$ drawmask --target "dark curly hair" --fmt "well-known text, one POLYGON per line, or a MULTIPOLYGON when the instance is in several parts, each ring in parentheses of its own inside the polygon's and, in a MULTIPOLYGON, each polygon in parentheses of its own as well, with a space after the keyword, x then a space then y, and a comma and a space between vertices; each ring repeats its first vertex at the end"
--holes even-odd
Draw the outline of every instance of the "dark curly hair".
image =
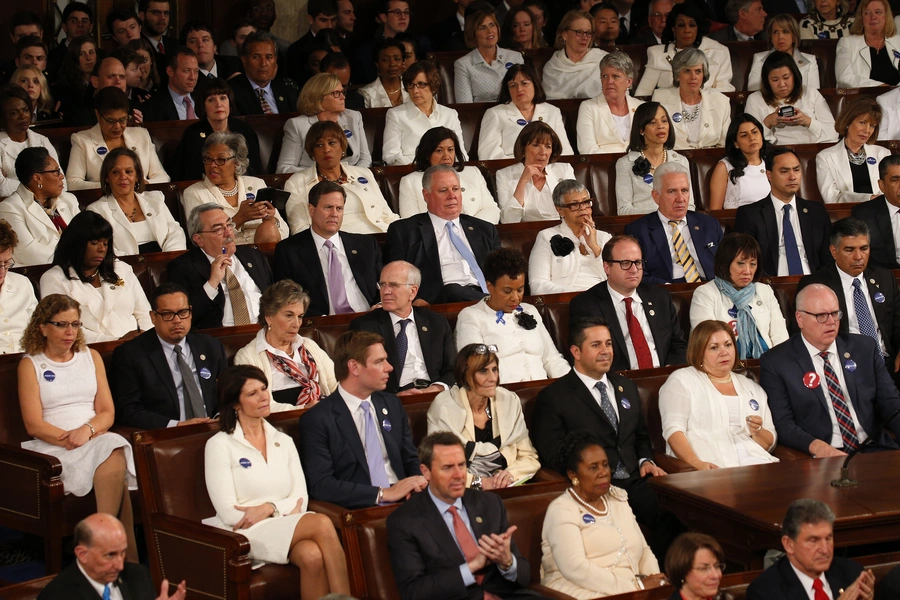
POLYGON ((567 434, 563 439, 559 447, 556 457, 554 468, 561 474, 568 477, 568 472, 577 472, 584 450, 593 446, 603 446, 599 438, 592 432, 585 430, 575 430, 567 434))
POLYGON ((454 130, 444 127, 434 127, 425 132, 421 138, 415 152, 415 156, 413 162, 417 171, 424 171, 431 167, 431 156, 442 142, 449 139, 453 142, 455 149, 455 161, 453 167, 458 171, 464 170, 465 152, 454 130))
POLYGON ((500 248, 489 253, 484 261, 483 270, 485 281, 493 285, 504 275, 514 279, 526 273, 528 268, 528 262, 521 251, 508 248, 500 248))

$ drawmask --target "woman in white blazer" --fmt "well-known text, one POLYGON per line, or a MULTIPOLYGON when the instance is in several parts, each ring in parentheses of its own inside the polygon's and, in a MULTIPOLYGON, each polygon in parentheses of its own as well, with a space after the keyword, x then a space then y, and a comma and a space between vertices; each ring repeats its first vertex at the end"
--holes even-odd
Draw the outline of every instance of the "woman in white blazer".
POLYGON ((301 600, 312 600, 328 593, 349 594, 350 589, 345 556, 334 528, 326 516, 310 512, 306 481, 296 447, 291 437, 275 429, 266 419, 279 403, 271 403, 265 376, 256 367, 241 365, 229 368, 219 376, 220 432, 210 438, 205 447, 205 481, 210 500, 216 511, 215 516, 204 520, 204 524, 241 533, 250 543, 250 557, 258 567, 263 563, 292 564, 298 567, 304 582, 301 600))
POLYGON ((479 133, 478 160, 488 160, 513 158, 513 148, 516 140, 523 127, 532 121, 542 121, 550 125, 557 134, 563 146, 563 155, 570 155, 574 153, 568 138, 561 112, 557 107, 547 102, 540 77, 531 65, 514 65, 507 71, 500 89, 499 104, 485 111, 479 133))
POLYGON ((457 111, 449 107, 439 104, 436 99, 440 97, 441 84, 439 72, 431 61, 423 60, 413 64, 404 72, 402 80, 411 100, 387 111, 384 132, 382 158, 386 165, 407 165, 413 162, 419 142, 425 132, 435 127, 445 127, 454 131, 460 141, 464 139, 457 111))
POLYGON ((793 56, 800 71, 804 83, 808 88, 820 89, 820 75, 816 57, 811 54, 801 53, 798 47, 800 40, 800 30, 796 20, 790 15, 777 15, 769 20, 767 27, 767 36, 770 46, 769 50, 754 54, 748 78, 747 91, 756 91, 760 89, 762 68, 763 63, 773 51, 785 52, 793 56))
POLYGON ((360 88, 359 92, 364 100, 365 108, 390 108, 401 104, 409 99, 408 93, 403 88, 401 77, 404 67, 404 56, 405 48, 402 43, 392 38, 385 38, 376 44, 374 51, 375 64, 378 76, 374 81, 360 88))
POLYGON ((143 176, 141 164, 136 154, 128 148, 116 148, 109 153, 104 161, 100 176, 105 196, 89 205, 87 209, 103 216, 113 228, 115 245, 113 250, 117 256, 123 256, 156 252, 186 250, 185 232, 171 215, 162 192, 154 191, 137 193, 142 188, 143 176))
POLYGON ((85 211, 77 215, 62 234, 52 267, 42 275, 39 285, 42 299, 51 294, 64 294, 78 301, 81 308, 82 331, 88 343, 131 338, 154 327, 149 316, 150 306, 145 294, 131 267, 113 256, 113 227, 97 213, 85 211))
POLYGON ((105 157, 110 150, 117 148, 128 148, 138 154, 147 183, 163 183, 171 181, 159 159, 154 145, 147 130, 141 127, 128 127, 130 104, 124 92, 114 87, 108 87, 100 90, 94 98, 95 112, 99 123, 88 130, 76 132, 71 135, 71 152, 66 172, 71 190, 92 189, 101 188, 100 172, 105 157))
POLYGON ((577 143, 580 155, 625 152, 630 139, 633 113, 642 102, 632 97, 629 93, 634 77, 634 66, 629 56, 623 52, 616 51, 602 58, 600 65, 600 75, 603 87, 603 93, 592 99, 583 101, 579 107, 577 122, 577 143))
POLYGON ((53 160, 58 162, 57 152, 48 138, 30 129, 33 119, 33 103, 24 90, 15 85, 7 89, 0 99, 0 199, 10 196, 19 187, 20 181, 16 175, 16 159, 25 148, 41 147, 46 148, 53 160))
POLYGON ((556 51, 542 68, 543 85, 548 99, 594 98, 602 93, 602 85, 599 78, 599 63, 607 55, 606 51, 591 47, 593 42, 594 21, 590 14, 582 10, 571 10, 565 14, 558 27, 555 42, 556 51))
POLYGON ((61 232, 80 211, 77 197, 63 190, 64 177, 57 162, 43 146, 23 149, 17 161, 17 178, 22 181, 11 195, 0 203, 0 217, 8 222, 17 234, 18 240, 13 257, 17 264, 24 266, 49 264, 52 260, 61 232))
POLYGON ((20 343, 26 327, 37 304, 33 286, 27 277, 10 271, 15 264, 13 256, 18 239, 13 229, 6 221, 0 220, 0 314, 4 315, 0 323, 0 354, 9 354, 21 352, 20 343))
POLYGON ((454 64, 454 103, 496 102, 500 93, 501 83, 507 70, 516 64, 524 64, 523 53, 499 47, 500 29, 497 19, 493 12, 485 11, 477 11, 466 18, 464 37, 466 45, 472 51, 456 60, 454 64))
POLYGON ((838 41, 835 56, 835 69, 837 86, 844 88, 875 87, 885 85, 894 86, 900 83, 900 75, 898 61, 900 54, 900 40, 889 4, 882 0, 862 0, 857 7, 854 22, 850 29, 852 35, 841 37, 838 41), (874 49, 877 57, 874 62, 871 55, 874 49))
POLYGON ((345 94, 340 79, 332 73, 320 73, 313 76, 302 88, 298 101, 298 109, 301 115, 285 121, 283 141, 276 168, 276 173, 294 173, 313 165, 312 159, 304 152, 306 134, 315 122, 327 120, 336 122, 342 127, 348 142, 348 150, 342 161, 352 166, 369 167, 372 162, 361 113, 345 108, 345 94))
POLYGON ((399 210, 401 219, 427 212, 427 205, 424 199, 422 182, 424 173, 428 168, 437 164, 444 164, 455 168, 459 177, 462 200, 462 212, 494 224, 500 221, 500 209, 489 189, 480 169, 475 166, 463 166, 462 151, 457 151, 460 143, 455 132, 445 127, 437 127, 427 131, 421 138, 413 163, 417 170, 403 177, 400 182, 399 193, 399 210))
POLYGON ((825 203, 864 202, 881 195, 879 184, 879 164, 884 157, 891 155, 890 150, 874 143, 877 138, 882 112, 881 106, 872 97, 858 97, 844 108, 835 123, 835 128, 841 138, 837 144, 818 153, 816 157, 817 185, 825 203))

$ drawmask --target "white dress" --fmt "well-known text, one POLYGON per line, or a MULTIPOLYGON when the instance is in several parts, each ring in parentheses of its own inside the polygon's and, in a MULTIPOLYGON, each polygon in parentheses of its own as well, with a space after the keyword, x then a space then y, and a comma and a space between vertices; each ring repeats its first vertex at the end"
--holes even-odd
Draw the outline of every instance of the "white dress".
MULTIPOLYGON (((82 426, 95 416, 95 398, 97 391, 97 374, 90 350, 85 349, 65 363, 52 361, 42 353, 24 357, 32 362, 38 382, 44 422, 68 431, 82 426)), ((65 492, 81 497, 92 491, 94 471, 118 448, 124 448, 127 465, 126 483, 131 491, 137 488, 132 449, 127 440, 118 434, 107 432, 96 436, 77 449, 70 450, 37 439, 23 442, 20 446, 29 450, 56 457, 63 464, 61 477, 65 492)))
POLYGON ((514 193, 524 169, 524 164, 520 162, 496 171, 496 187, 501 214, 501 223, 512 223, 547 220, 559 221, 559 214, 556 210, 552 198, 553 190, 558 183, 565 179, 575 179, 573 167, 567 163, 552 163, 547 165, 545 183, 543 189, 538 190, 530 179, 526 185, 524 206, 515 199, 514 193))
POLYGON ((744 175, 738 178, 735 184, 731 182, 730 174, 734 168, 726 157, 719 161, 724 164, 729 175, 727 183, 726 192, 723 209, 734 209, 744 205, 753 203, 768 196, 771 192, 771 186, 765 172, 765 166, 762 162, 758 165, 748 165, 744 170, 744 175))

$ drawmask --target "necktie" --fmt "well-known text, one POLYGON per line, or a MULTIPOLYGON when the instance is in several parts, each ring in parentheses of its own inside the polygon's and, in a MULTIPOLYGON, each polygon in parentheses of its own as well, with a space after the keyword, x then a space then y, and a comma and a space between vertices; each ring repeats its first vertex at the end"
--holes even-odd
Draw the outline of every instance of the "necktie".
POLYGON ((628 31, 626 20, 624 16, 619 16, 620 32, 620 36, 628 36, 629 32, 628 31))
POLYGON ((398 364, 396 367, 398 382, 408 353, 408 337, 406 331, 406 326, 410 323, 410 319, 403 319, 399 321, 400 330, 396 337, 396 342, 398 353, 398 364))
POLYGON ((381 447, 379 441, 379 433, 371 414, 371 406, 370 401, 366 400, 361 402, 360 406, 364 413, 365 422, 365 448, 371 483, 374 486, 382 488, 389 488, 390 485, 384 463, 381 447))
MULTIPOLYGON (((458 513, 456 506, 452 506, 447 509, 452 515, 453 528, 456 539, 466 561, 469 562, 476 558, 480 551, 476 541, 458 513)), ((500 600, 497 596, 484 590, 484 600, 500 600)), ((484 579, 484 574, 479 572, 478 574, 473 574, 477 585, 481 585, 484 579)))
POLYGON ((872 338, 880 348, 877 329, 870 312, 864 295, 861 289, 861 283, 859 279, 855 278, 852 284, 854 289, 853 294, 853 303, 857 318, 858 326, 861 333, 872 338))
POLYGON ((700 281, 700 276, 693 258, 692 257, 683 238, 677 221, 667 221, 672 229, 672 240, 678 262, 682 265, 683 268, 685 281, 689 283, 700 281))
POLYGON ((184 96, 184 103, 186 110, 186 120, 193 120, 197 118, 194 109, 193 105, 189 96, 184 96))
POLYGON ((106 584, 103 591, 102 600, 110 600, 111 594, 110 584, 106 584))
MULTIPOLYGON (((601 401, 600 406, 602 411, 612 425, 618 436, 618 418, 610 400, 607 386, 602 382, 596 382, 595 387, 601 395, 601 401)), ((613 479, 627 479, 630 475, 620 459, 613 475, 613 479)))
POLYGON ((234 325, 247 325, 251 323, 247 305, 246 299, 238 281, 230 268, 226 268, 225 273, 225 277, 227 289, 232 309, 234 325))
POLYGON ((261 88, 257 88, 257 92, 261 107, 264 114, 273 114, 273 111, 265 96, 265 89, 261 88))
POLYGON ((483 273, 474 255, 454 231, 454 223, 451 221, 447 221, 446 228, 450 240, 452 244, 466 262, 477 280, 484 293, 487 293, 486 284, 483 273))
POLYGON ((157 45, 157 52, 162 55, 166 54, 164 45, 162 42, 158 42, 157 45))
POLYGON ((803 270, 802 263, 794 230, 790 220, 790 215, 792 207, 790 204, 785 204, 783 218, 783 238, 788 266, 789 275, 803 275, 803 270))
POLYGON ((829 600, 828 595, 825 593, 823 584, 820 578, 816 578, 813 582, 814 596, 814 600, 829 600))
POLYGON ((182 379, 183 396, 185 401, 185 416, 187 420, 194 418, 201 418, 206 417, 206 412, 201 391, 197 385, 190 367, 184 358, 181 345, 177 344, 174 347, 178 366, 182 379))
POLYGON ((335 315, 354 312, 349 303, 347 296, 341 269, 340 261, 334 246, 331 240, 325 240, 324 245, 328 251, 328 289, 335 315))
POLYGON ((649 369, 653 367, 652 355, 640 324, 633 313, 632 308, 633 298, 624 298, 625 305, 626 321, 628 326, 628 330, 636 355, 639 369, 649 369))
POLYGON ((845 448, 850 449, 854 449, 858 448, 859 444, 855 425, 852 418, 837 375, 829 361, 828 352, 822 352, 818 354, 824 360, 824 371, 827 389, 831 398, 833 409, 837 420, 843 443, 845 448))

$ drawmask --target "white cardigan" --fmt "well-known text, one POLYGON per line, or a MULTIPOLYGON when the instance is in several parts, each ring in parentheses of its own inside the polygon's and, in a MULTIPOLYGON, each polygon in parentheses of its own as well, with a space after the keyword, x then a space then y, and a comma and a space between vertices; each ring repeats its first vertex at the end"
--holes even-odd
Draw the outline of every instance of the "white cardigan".
MULTIPOLYGON (((803 85, 812 89, 820 89, 820 77, 818 65, 815 55, 803 53, 795 49, 793 56, 801 74, 803 85)), ((765 60, 774 50, 769 50, 754 54, 750 71, 748 76, 747 91, 755 91, 760 90, 762 66, 765 60)))
MULTIPOLYGON (((751 302, 751 311, 759 332, 769 348, 788 340, 789 336, 786 326, 786 322, 772 288, 767 284, 756 282, 755 287, 756 292, 751 302)), ((714 280, 703 284, 695 289, 690 306, 690 320, 692 329, 705 320, 716 320, 728 323, 737 320, 727 312, 735 306, 725 295, 720 292, 714 280)))
POLYGON ((573 167, 567 163, 549 163, 546 168, 546 178, 543 190, 538 191, 531 180, 526 185, 524 207, 513 196, 519 180, 524 170, 524 163, 520 162, 499 170, 495 174, 498 199, 501 211, 501 223, 513 223, 546 220, 559 220, 559 216, 552 201, 552 191, 561 180, 575 178, 573 167))
MULTIPOLYGON (((500 210, 480 170, 474 166, 465 166, 461 172, 457 172, 459 176, 462 199, 462 213, 484 220, 496 225, 500 219, 500 210)), ((405 218, 428 211, 424 198, 422 183, 424 171, 415 171, 404 176, 400 181, 399 194, 399 209, 401 218, 405 218)))
MULTIPOLYGON (((834 128, 834 118, 824 98, 817 90, 804 87, 800 100, 790 104, 811 118, 810 127, 795 126, 779 127, 771 129, 763 125, 765 138, 776 145, 786 145, 833 142, 837 140, 838 136, 834 128)), ((762 124, 766 117, 788 103, 780 101, 776 107, 766 104, 760 91, 749 94, 745 107, 745 112, 755 117, 762 124)))
MULTIPOLYGON (((634 96, 651 96, 657 88, 670 88, 674 86, 671 62, 676 53, 674 43, 651 45, 647 49, 647 61, 643 75, 634 96)), ((706 55, 709 64, 710 76, 703 89, 713 88, 722 92, 734 91, 736 87, 732 83, 733 74, 731 56, 728 48, 710 37, 704 36, 698 48, 706 55)))
MULTIPOLYGON (((630 139, 621 140, 620 133, 605 97, 602 94, 596 97, 582 102, 578 110, 577 125, 577 146, 581 155, 625 152, 629 144, 630 139)), ((626 98, 631 119, 636 109, 644 102, 629 95, 626 98)))
MULTIPOLYGON (((478 154, 478 160, 489 160, 509 158, 515 157, 513 151, 515 142, 524 127, 528 123, 514 103, 509 102, 494 106, 485 111, 481 124, 479 135, 478 154)), ((549 103, 534 103, 534 113, 532 121, 539 121, 547 123, 555 132, 563 147, 562 155, 570 155, 574 153, 567 134, 561 112, 557 107, 549 103)))
MULTIPOLYGON (((870 50, 863 35, 852 35, 839 38, 837 45, 835 57, 835 68, 837 87, 846 88, 873 87, 883 86, 883 83, 870 78, 871 68, 871 61, 870 50)), ((896 68, 900 54, 900 34, 885 39, 885 49, 890 57, 892 63, 896 68)))
POLYGON ((568 58, 564 49, 557 50, 543 67, 543 85, 547 99, 561 99, 592 98, 602 94, 602 86, 599 70, 599 63, 608 53, 602 49, 591 48, 583 59, 577 63, 568 58))
MULTIPOLYGON (((51 263, 60 234, 46 213, 36 201, 32 192, 20 183, 14 193, 0 203, 0 217, 8 222, 17 234, 18 242, 13 254, 15 262, 20 266, 41 265, 51 263)), ((55 201, 56 208, 66 224, 70 223, 73 217, 80 212, 77 198, 72 193, 64 192, 55 201)))
MULTIPOLYGON (((584 291, 607 279, 603 265, 602 256, 595 257, 588 247, 588 254, 584 255, 579 251, 579 245, 583 243, 564 221, 557 226, 541 230, 537 235, 529 259, 529 269, 528 280, 531 294, 547 294, 584 291), (550 241, 556 234, 568 239, 574 244, 574 249, 565 256, 555 256, 552 250, 550 241)), ((601 249, 612 236, 606 232, 598 229, 594 232, 596 240, 601 249)))
MULTIPOLYGON (((221 206, 228 217, 232 218, 237 214, 241 202, 255 200, 259 190, 268 186, 264 180, 258 178, 244 175, 237 178, 239 187, 237 196, 238 206, 232 206, 217 186, 213 184, 204 176, 203 180, 186 188, 182 195, 182 204, 186 217, 189 218, 193 209, 205 203, 213 202, 221 206)), ((234 231, 235 244, 253 244, 256 230, 262 223, 262 219, 255 219, 245 223, 241 231, 234 231)), ((275 216, 281 239, 285 239, 290 235, 288 225, 276 209, 275 216)))
POLYGON ((675 456, 668 442, 669 438, 677 431, 684 433, 692 448, 700 460, 713 463, 720 467, 739 467, 736 445, 740 444, 752 457, 767 462, 779 462, 769 452, 774 449, 777 435, 767 401, 767 394, 760 385, 748 378, 734 373, 732 379, 739 401, 741 429, 737 434, 731 434, 727 408, 723 403, 720 395, 706 374, 692 367, 685 367, 672 373, 659 391, 659 405, 663 430, 663 437, 667 440, 667 454, 675 456), (773 434, 773 442, 768 452, 751 439, 746 420, 747 416, 761 416, 763 421, 762 427, 773 434))
MULTIPOLYGON (((101 187, 100 176, 103 161, 109 150, 107 143, 104 139, 99 124, 89 129, 71 134, 71 151, 66 172, 66 176, 71 190, 96 189, 101 187)), ((137 154, 144 172, 144 177, 148 183, 167 183, 171 179, 162 166, 148 131, 141 127, 126 127, 123 134, 125 147, 129 148, 137 154)))
MULTIPOLYGON (((310 128, 319 121, 318 116, 299 115, 286 121, 284 127, 284 136, 276 167, 276 173, 293 173, 313 165, 314 161, 306 152, 304 148, 307 134, 310 128)), ((361 114, 357 111, 347 109, 339 114, 337 123, 342 128, 347 139, 350 154, 342 159, 342 163, 354 166, 369 167, 372 161, 361 114)))
MULTIPOLYGON (((380 77, 376 77, 374 81, 361 87, 358 91, 364 100, 366 108, 391 108, 393 105, 381 82, 380 77)), ((409 98, 408 92, 403 86, 401 81, 401 92, 402 102, 407 102, 409 98)))
POLYGON ((676 139, 675 144, 675 150, 685 149, 715 147, 724 147, 727 133, 731 120, 731 112, 730 101, 727 96, 715 89, 702 88, 700 116, 700 141, 693 145, 688 145, 688 123, 681 117, 682 105, 679 88, 658 88, 653 94, 652 99, 665 107, 670 117, 670 126, 674 127, 676 139))
MULTIPOLYGON (((186 250, 186 243, 184 230, 172 216, 165 204, 164 194, 159 191, 149 191, 144 193, 135 193, 135 197, 154 235, 155 240, 164 252, 186 250)), ((86 209, 101 215, 111 224, 113 231, 114 252, 117 256, 138 255, 139 245, 131 230, 130 221, 121 209, 113 195, 107 195, 90 204, 86 209)))
POLYGON ((0 287, 0 354, 9 354, 21 352, 20 344, 23 333, 37 304, 33 286, 28 278, 17 273, 7 272, 5 279, 0 287))
POLYGON ((386 165, 407 165, 412 163, 421 138, 428 130, 437 127, 445 127, 452 130, 458 137, 460 144, 465 144, 458 114, 456 110, 433 101, 431 117, 427 116, 410 100, 387 111, 384 132, 382 158, 386 165))
MULTIPOLYGON (((15 162, 20 151, 19 145, 11 140, 6 131, 0 131, 0 200, 14 193, 20 184, 15 171, 15 162)), ((31 148, 36 147, 42 147, 47 149, 50 156, 59 164, 58 154, 48 137, 29 129, 26 133, 25 147, 31 148)), ((67 183, 64 179, 64 190, 67 189, 67 183)))
POLYGON ((880 195, 878 166, 882 159, 892 154, 890 150, 878 145, 865 144, 864 148, 867 156, 866 164, 872 188, 872 194, 860 193, 853 192, 853 180, 845 144, 843 140, 839 140, 837 144, 819 152, 816 157, 816 165, 817 185, 825 203, 833 203, 862 202, 870 200, 872 195, 880 195))
MULTIPOLYGON (((266 328, 264 327, 258 331, 257 336, 235 354, 234 365, 246 364, 258 367, 266 376, 269 390, 273 389, 272 379, 273 369, 264 346, 266 328)), ((301 336, 303 345, 317 365, 318 371, 318 381, 323 397, 330 394, 338 388, 334 373, 334 363, 321 347, 316 344, 312 339, 301 336)))

